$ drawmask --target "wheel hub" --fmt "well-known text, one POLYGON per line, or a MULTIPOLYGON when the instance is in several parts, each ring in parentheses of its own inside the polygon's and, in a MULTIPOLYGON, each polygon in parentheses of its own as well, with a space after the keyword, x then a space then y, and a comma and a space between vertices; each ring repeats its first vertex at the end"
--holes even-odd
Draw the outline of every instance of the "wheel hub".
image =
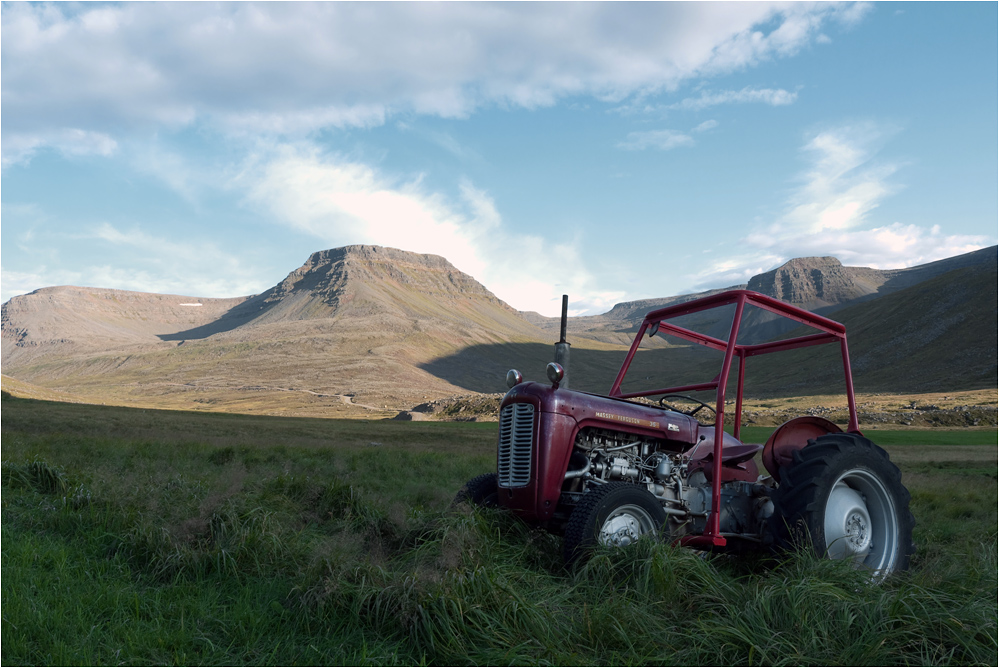
POLYGON ((601 533, 600 539, 603 544, 617 547, 621 547, 629 545, 636 541, 640 534, 638 523, 635 519, 629 516, 623 515, 612 519, 606 523, 601 533))
POLYGON ((828 556, 835 559, 852 558, 862 562, 871 550, 871 535, 872 525, 869 511, 862 494, 840 481, 834 487, 828 499, 825 520, 825 536, 828 556))
POLYGON ((869 529, 869 519, 860 513, 852 513, 846 520, 845 528, 847 533, 846 537, 850 550, 855 553, 865 552, 869 547, 870 540, 869 529))
POLYGON ((647 511, 636 506, 629 505, 620 508, 605 520, 598 535, 599 542, 603 545, 615 547, 623 547, 633 544, 643 535, 654 530, 654 523, 647 511))

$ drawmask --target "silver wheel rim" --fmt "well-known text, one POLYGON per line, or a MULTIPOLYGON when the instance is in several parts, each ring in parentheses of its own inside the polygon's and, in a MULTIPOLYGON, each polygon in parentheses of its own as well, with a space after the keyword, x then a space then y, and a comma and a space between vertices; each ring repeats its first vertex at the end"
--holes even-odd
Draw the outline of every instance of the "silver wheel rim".
POLYGON ((899 527, 894 501, 887 488, 876 474, 865 469, 853 469, 842 474, 833 485, 826 503, 824 518, 824 528, 826 555, 834 559, 849 559, 876 572, 886 573, 894 567, 899 549, 899 527))
POLYGON ((655 522, 648 511, 636 505, 628 504, 617 508, 607 517, 599 531, 598 540, 601 545, 617 547, 627 546, 638 540, 641 536, 656 530, 655 522))

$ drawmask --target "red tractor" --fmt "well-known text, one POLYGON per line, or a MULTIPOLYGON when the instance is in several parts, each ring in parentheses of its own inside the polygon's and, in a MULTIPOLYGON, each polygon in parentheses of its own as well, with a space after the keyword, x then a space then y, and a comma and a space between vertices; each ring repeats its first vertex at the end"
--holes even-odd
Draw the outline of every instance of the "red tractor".
MULTIPOLYGON (((507 379, 510 389, 501 402, 496 471, 469 480, 458 499, 504 508, 527 522, 564 536, 564 559, 572 565, 596 545, 625 546, 648 534, 702 550, 738 551, 811 545, 820 556, 851 560, 881 575, 907 568, 913 549, 910 497, 887 453, 862 435, 859 428, 844 325, 753 291, 733 290, 648 312, 607 396, 566 389, 564 367, 554 361, 547 368, 550 384, 523 382, 520 373, 511 369, 507 379), (817 415, 798 417, 778 427, 763 445, 740 441, 745 363, 748 357, 829 343, 840 345, 849 411, 847 431, 817 415), (623 392, 622 387, 644 338, 657 335, 674 337, 719 351, 724 355, 719 375, 707 382, 623 392), (747 305, 816 329, 817 333, 754 344, 737 343, 747 305), (668 321, 691 315, 734 305, 734 313, 727 339, 702 334, 668 321), (739 361, 731 434, 725 432, 727 383, 735 360, 739 361), (714 391, 714 405, 689 397, 687 393, 714 391), (703 410, 714 412, 713 425, 701 424, 694 416, 703 410), (769 475, 759 473, 758 458, 769 475)), ((631 372, 646 380, 641 368, 631 372)))

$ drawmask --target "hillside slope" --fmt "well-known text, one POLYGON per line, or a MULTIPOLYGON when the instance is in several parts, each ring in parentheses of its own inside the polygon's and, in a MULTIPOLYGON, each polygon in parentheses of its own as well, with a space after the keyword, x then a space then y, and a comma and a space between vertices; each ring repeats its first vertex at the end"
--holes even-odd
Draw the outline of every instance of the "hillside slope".
MULTIPOLYGON (((952 271, 874 299, 864 300, 836 311, 832 317, 846 326, 854 384, 858 392, 940 392, 995 388, 997 383, 997 266, 974 265, 952 271)), ((787 396, 843 392, 845 387, 838 345, 825 345, 751 358, 747 362, 746 391, 755 396, 787 396)), ((697 377, 701 382, 717 372, 720 355, 694 346, 688 350, 691 357, 702 359, 700 363, 686 363, 687 378, 697 377)), ((779 339, 815 333, 811 328, 799 327, 775 337, 779 339)))
MULTIPOLYGON (((855 384, 861 391, 900 391, 913 392, 995 388, 997 383, 997 266, 977 265, 954 270, 879 298, 850 306, 836 312, 834 317, 847 326, 855 384)), ((810 354, 805 350, 792 352, 779 362, 784 368, 795 367, 800 378, 785 385, 794 388, 842 386, 841 373, 823 371, 823 361, 835 358, 834 352, 820 347, 821 354, 810 354)), ((775 363, 766 371, 771 377, 764 383, 770 391, 777 391, 782 376, 788 376, 775 363)))
POLYGON ((4 304, 0 310, 3 364, 17 366, 34 357, 56 352, 93 351, 156 344, 165 336, 183 329, 200 327, 216 321, 249 298, 211 299, 187 296, 153 294, 111 289, 57 286, 14 297, 4 304))

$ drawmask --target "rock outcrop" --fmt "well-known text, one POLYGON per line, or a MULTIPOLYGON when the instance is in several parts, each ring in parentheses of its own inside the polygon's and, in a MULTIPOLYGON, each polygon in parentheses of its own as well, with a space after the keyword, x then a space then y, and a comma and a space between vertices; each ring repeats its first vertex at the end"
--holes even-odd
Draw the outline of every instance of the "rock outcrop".
POLYGON ((887 272, 863 267, 844 267, 836 257, 807 257, 793 259, 774 270, 755 276, 749 281, 747 288, 811 310, 837 305, 873 294, 887 281, 887 272))

